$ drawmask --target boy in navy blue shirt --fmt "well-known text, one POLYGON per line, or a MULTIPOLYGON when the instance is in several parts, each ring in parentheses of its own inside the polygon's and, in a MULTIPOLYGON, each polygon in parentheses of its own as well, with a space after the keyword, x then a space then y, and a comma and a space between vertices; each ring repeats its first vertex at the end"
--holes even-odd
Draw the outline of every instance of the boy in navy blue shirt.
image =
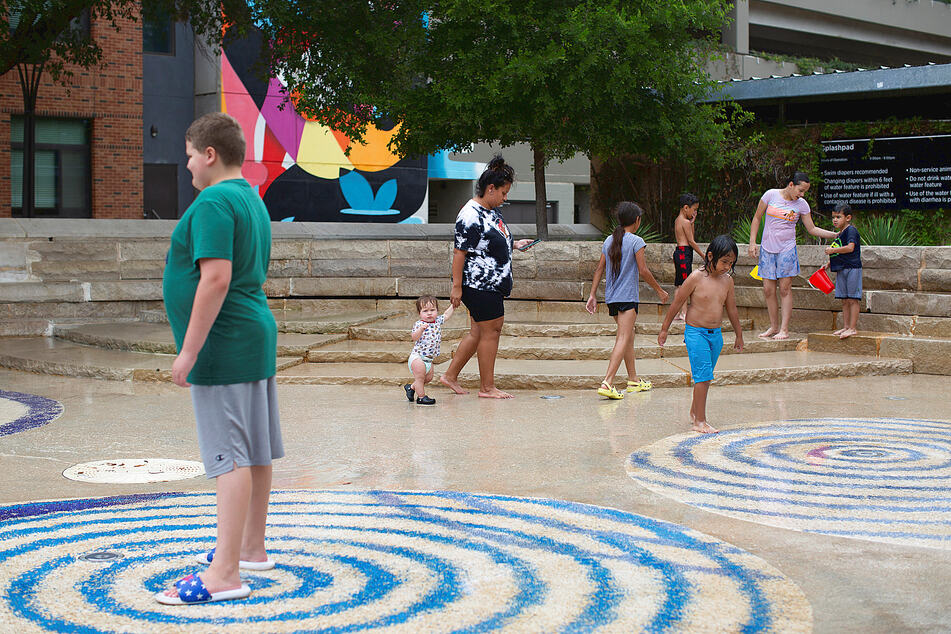
POLYGON ((860 236, 858 230, 852 225, 853 211, 847 203, 838 203, 832 215, 833 226, 840 232, 835 240, 824 252, 830 256, 830 261, 824 266, 836 273, 835 288, 835 298, 843 300, 843 327, 833 333, 844 339, 855 334, 862 295, 862 267, 860 249, 860 236))

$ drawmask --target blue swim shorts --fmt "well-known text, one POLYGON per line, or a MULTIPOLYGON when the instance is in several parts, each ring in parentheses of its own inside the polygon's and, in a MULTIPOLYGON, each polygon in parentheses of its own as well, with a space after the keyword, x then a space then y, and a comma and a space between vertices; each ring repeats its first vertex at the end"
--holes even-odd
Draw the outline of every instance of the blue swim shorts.
POLYGON ((771 253, 761 248, 758 263, 758 273, 760 277, 764 279, 775 280, 782 278, 798 276, 800 272, 797 248, 794 246, 780 253, 771 253))
POLYGON ((685 329, 685 342, 690 363, 692 376, 694 383, 712 381, 714 377, 714 369, 723 346, 723 340, 721 328, 701 328, 686 324, 685 329))
POLYGON ((846 268, 836 272, 835 289, 835 299, 862 299, 862 268, 846 268))

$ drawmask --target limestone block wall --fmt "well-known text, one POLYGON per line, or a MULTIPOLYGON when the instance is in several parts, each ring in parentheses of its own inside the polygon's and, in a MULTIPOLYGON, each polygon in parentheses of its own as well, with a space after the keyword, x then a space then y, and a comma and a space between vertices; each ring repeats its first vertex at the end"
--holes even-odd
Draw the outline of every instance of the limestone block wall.
MULTIPOLYGON (((161 279, 174 221, 65 221, 0 219, 0 320, 36 318, 134 317, 139 310, 161 306, 161 279)), ((267 293, 275 302, 305 298, 413 298, 425 292, 447 297, 450 289, 451 226, 349 225, 344 227, 299 223, 275 223, 267 293)), ((862 328, 910 334, 928 318, 951 318, 951 248, 947 247, 863 247, 864 289, 862 328)), ((587 296, 603 242, 596 230, 557 226, 552 232, 557 238, 515 255, 513 300, 583 301, 587 296)), ((800 253, 802 273, 794 282, 795 321, 800 331, 834 326, 839 302, 808 287, 805 279, 827 260, 821 246, 801 246, 800 253)), ((755 262, 742 251, 736 268, 736 297, 741 316, 762 323, 766 316, 761 284, 748 275, 755 262)), ((671 244, 648 244, 645 253, 648 265, 659 281, 671 291, 674 275, 671 244)), ((647 310, 662 311, 653 290, 642 283, 641 300, 647 310)), ((514 226, 515 236, 528 235, 533 227, 514 226)))

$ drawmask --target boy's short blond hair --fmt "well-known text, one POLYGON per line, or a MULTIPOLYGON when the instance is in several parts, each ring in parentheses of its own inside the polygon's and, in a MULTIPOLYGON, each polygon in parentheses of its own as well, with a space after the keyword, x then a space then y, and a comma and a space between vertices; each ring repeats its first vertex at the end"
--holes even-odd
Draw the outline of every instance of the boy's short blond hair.
POLYGON ((426 305, 432 304, 438 311, 438 302, 437 298, 433 295, 423 295, 418 298, 416 302, 416 307, 418 314, 426 305))
POLYGON ((225 166, 232 167, 242 165, 245 157, 246 149, 246 142, 241 126, 238 121, 226 113, 217 112, 207 114, 194 121, 186 131, 185 137, 197 151, 202 152, 209 147, 213 147, 225 166))

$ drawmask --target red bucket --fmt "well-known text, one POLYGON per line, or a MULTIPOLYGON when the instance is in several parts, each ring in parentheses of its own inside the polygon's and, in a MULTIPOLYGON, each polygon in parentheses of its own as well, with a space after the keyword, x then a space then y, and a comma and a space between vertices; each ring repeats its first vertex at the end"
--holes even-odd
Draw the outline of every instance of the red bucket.
POLYGON ((826 294, 831 293, 835 288, 833 283, 824 268, 820 268, 811 275, 808 279, 808 283, 814 288, 821 291, 826 294))

